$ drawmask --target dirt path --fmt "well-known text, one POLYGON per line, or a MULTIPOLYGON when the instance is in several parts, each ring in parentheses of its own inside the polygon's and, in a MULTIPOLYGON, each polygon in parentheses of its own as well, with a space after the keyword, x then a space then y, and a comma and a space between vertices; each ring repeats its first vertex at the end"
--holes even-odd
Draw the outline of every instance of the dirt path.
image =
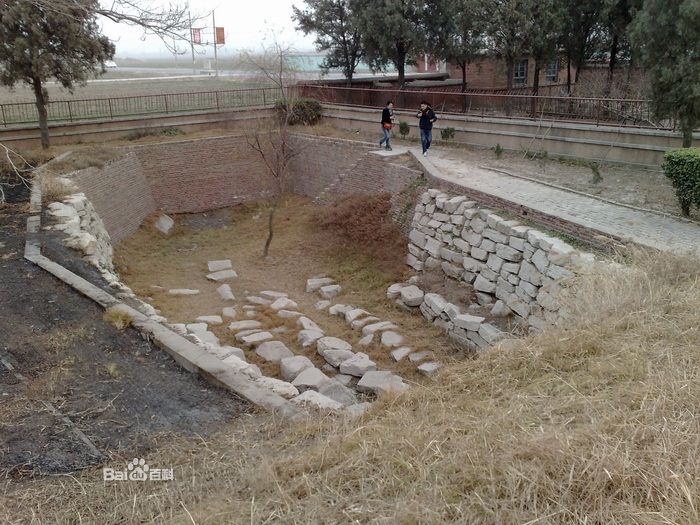
POLYGON ((166 443, 171 436, 205 435, 235 424, 237 417, 251 409, 248 404, 186 372, 164 353, 153 347, 132 330, 121 332, 102 321, 102 312, 99 307, 22 258, 26 217, 23 203, 0 208, 0 356, 28 380, 22 381, 0 364, 0 477, 6 485, 0 492, 10 490, 13 482, 31 476, 75 471, 99 462, 123 464, 122 459, 142 456, 166 443), (43 402, 49 402, 74 423, 107 459, 96 458, 63 420, 50 412, 43 402))

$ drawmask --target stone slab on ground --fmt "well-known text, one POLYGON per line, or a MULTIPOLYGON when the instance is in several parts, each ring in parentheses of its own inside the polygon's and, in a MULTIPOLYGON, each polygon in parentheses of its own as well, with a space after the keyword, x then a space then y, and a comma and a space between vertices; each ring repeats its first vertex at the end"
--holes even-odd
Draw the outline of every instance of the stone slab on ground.
POLYGON ((322 371, 314 367, 303 369, 292 382, 293 385, 301 390, 311 389, 315 390, 319 389, 331 379, 322 372, 322 371))
POLYGON ((335 281, 329 278, 312 278, 307 280, 305 290, 309 293, 314 292, 320 289, 321 287, 333 284, 335 281))
POLYGON ((174 289, 170 289, 168 290, 168 294, 174 296, 183 296, 196 295, 200 293, 200 290, 196 289, 178 288, 174 289))
POLYGON ((389 321, 383 321, 381 322, 375 323, 367 325, 362 328, 362 332, 363 336, 365 336, 376 333, 376 332, 381 331, 397 329, 398 327, 389 321))
POLYGON ((290 383, 271 377, 263 376, 255 380, 255 383, 264 388, 266 388, 286 399, 290 399, 299 395, 298 389, 290 383))
POLYGON ((354 404, 357 400, 357 396, 355 392, 340 382, 332 379, 320 387, 318 392, 346 406, 354 404))
POLYGON ((273 301, 270 305, 271 308, 275 310, 281 310, 283 309, 288 310, 292 310, 298 308, 298 304, 294 301, 286 297, 279 297, 273 301))
POLYGON ((190 323, 185 325, 187 330, 188 331, 194 333, 203 332, 208 330, 208 326, 207 323, 203 322, 198 322, 196 323, 190 323))
POLYGON ((271 301, 267 299, 257 296, 252 296, 252 295, 246 297, 246 301, 252 305, 269 306, 271 303, 271 301))
POLYGON ((168 235, 171 231, 175 223, 173 219, 167 215, 161 214, 154 222, 154 227, 160 232, 165 235, 168 235))
POLYGON ((342 374, 350 375, 358 377, 362 377, 367 372, 376 370, 376 363, 369 358, 365 353, 359 352, 352 357, 340 363, 339 369, 342 374))
POLYGON ((329 312, 331 315, 340 316, 344 316, 346 312, 353 309, 354 307, 350 305, 338 304, 336 304, 331 306, 330 305, 329 312))
POLYGON ((229 285, 224 283, 223 285, 219 286, 216 290, 221 299, 228 301, 231 300, 235 300, 235 297, 229 285))
POLYGON ((352 345, 346 341, 335 337, 328 336, 321 338, 317 341, 317 350, 319 355, 323 356, 326 351, 333 349, 339 349, 348 351, 352 351, 352 345))
POLYGON ((390 356, 394 361, 398 362, 402 360, 412 352, 412 349, 408 347, 400 347, 390 352, 390 356))
POLYGON ((273 301, 280 298, 288 297, 288 294, 284 292, 280 292, 267 290, 265 291, 261 291, 259 295, 267 299, 273 300, 273 301))
POLYGON ((237 332, 245 330, 257 329, 262 327, 262 323, 258 321, 254 320, 243 320, 231 322, 228 326, 228 330, 237 332))
POLYGON ((312 346, 317 341, 322 338, 326 335, 321 331, 317 330, 301 330, 298 334, 298 342, 304 347, 312 346))
POLYGON ((224 260, 218 260, 208 261, 207 266, 209 272, 217 272, 232 269, 232 264, 230 259, 226 259, 224 260))
POLYGON ((331 301, 329 300, 320 300, 314 304, 314 308, 317 310, 324 310, 327 308, 331 305, 331 301))
POLYGON ((409 388, 404 382, 402 378, 388 371, 369 371, 360 380, 357 385, 357 390, 361 392, 380 394, 384 394, 392 392, 401 392, 409 388))
POLYGON ((297 319, 297 325, 301 327, 304 330, 314 330, 322 332, 324 331, 313 321, 307 317, 302 316, 297 319))
POLYGON ((277 312, 277 316, 285 319, 299 317, 303 315, 301 312, 294 311, 282 309, 277 312))
POLYGON ((340 366, 343 362, 348 360, 354 357, 355 355, 351 350, 341 349, 326 349, 322 355, 327 362, 327 363, 336 368, 340 366))
POLYGON ((233 307, 224 307, 222 310, 222 315, 223 317, 232 318, 236 318, 237 316, 237 312, 235 308, 233 307))
POLYGON ((313 362, 306 356, 294 356, 292 357, 285 358, 280 361, 280 372, 283 378, 287 381, 292 381, 303 371, 308 368, 313 368, 314 366, 313 362))
POLYGON ((309 408, 312 408, 323 411, 335 411, 343 408, 342 404, 324 395, 312 390, 307 390, 298 396, 292 399, 292 403, 309 408))
POLYGON ((428 362, 424 363, 417 367, 417 371, 423 375, 427 376, 431 376, 435 374, 440 367, 440 364, 436 362, 428 362))
POLYGON ((242 341, 246 346, 250 346, 254 347, 266 341, 273 339, 274 336, 268 332, 258 332, 243 337, 242 341))
POLYGON ((382 333, 381 340, 381 344, 386 347, 398 347, 403 343, 404 339, 401 335, 393 331, 389 330, 382 333))
POLYGON ((364 415, 371 407, 373 403, 367 402, 362 402, 348 406, 344 409, 344 413, 347 417, 351 419, 355 419, 360 417, 364 415))
POLYGON ((365 318, 356 319, 351 323, 351 327, 354 331, 366 325, 369 324, 380 321, 380 318, 374 316, 364 317, 365 318))
POLYGON ((225 280, 237 278, 237 273, 233 270, 224 270, 220 271, 214 272, 207 274, 207 279, 217 282, 223 281, 225 280))
POLYGON ((267 362, 279 363, 283 359, 295 356, 281 341, 266 341, 259 345, 256 349, 255 353, 267 362))
POLYGON ((340 285, 335 284, 331 285, 324 286, 319 289, 319 293, 322 298, 327 299, 331 299, 340 294, 342 289, 340 285))
POLYGON ((410 362, 418 362, 423 361, 427 359, 432 359, 434 356, 434 352, 427 350, 426 351, 416 352, 409 354, 408 358, 410 362))
POLYGON ((423 302, 424 292, 414 285, 409 285, 401 288, 400 293, 401 300, 406 306, 417 307, 423 302))
POLYGON ((197 322, 201 322, 206 323, 209 325, 219 325, 223 323, 222 317, 217 315, 203 315, 205 316, 200 316, 195 319, 197 322))

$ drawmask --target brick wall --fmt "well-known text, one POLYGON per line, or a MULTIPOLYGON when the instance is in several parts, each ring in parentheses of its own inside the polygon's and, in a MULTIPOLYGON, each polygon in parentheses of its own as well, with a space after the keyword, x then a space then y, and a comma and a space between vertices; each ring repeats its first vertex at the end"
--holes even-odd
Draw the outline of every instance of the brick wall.
POLYGON ((74 176, 74 180, 81 190, 92 203, 94 208, 101 218, 110 237, 114 243, 136 231, 142 223, 144 219, 156 209, 156 205, 139 159, 133 152, 108 163, 101 169, 91 168, 77 172, 74 176))
POLYGON ((421 171, 396 163, 394 159, 380 157, 370 152, 377 147, 371 144, 344 140, 295 135, 293 139, 293 147, 300 152, 290 165, 287 187, 288 191, 307 196, 323 203, 331 203, 339 197, 356 194, 372 194, 387 192, 398 195, 415 180, 423 175, 421 171))
POLYGON ((244 136, 228 136, 130 147, 140 160, 157 208, 167 213, 193 213, 229 206, 269 195, 272 187, 272 181, 258 153, 249 146, 244 136))

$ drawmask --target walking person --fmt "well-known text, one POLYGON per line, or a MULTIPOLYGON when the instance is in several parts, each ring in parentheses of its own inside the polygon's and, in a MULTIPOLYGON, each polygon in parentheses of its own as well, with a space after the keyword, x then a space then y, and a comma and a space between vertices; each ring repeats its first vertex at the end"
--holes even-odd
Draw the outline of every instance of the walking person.
POLYGON ((382 124, 383 138, 379 142, 379 146, 385 145, 386 150, 392 150, 390 145, 391 131, 394 121, 394 106, 392 101, 388 101, 385 108, 383 109, 381 123, 382 124))
POLYGON ((420 119, 419 122, 420 134, 423 156, 426 157, 432 141, 432 130, 433 124, 438 118, 428 102, 424 101, 420 105, 420 109, 416 115, 416 117, 420 119))

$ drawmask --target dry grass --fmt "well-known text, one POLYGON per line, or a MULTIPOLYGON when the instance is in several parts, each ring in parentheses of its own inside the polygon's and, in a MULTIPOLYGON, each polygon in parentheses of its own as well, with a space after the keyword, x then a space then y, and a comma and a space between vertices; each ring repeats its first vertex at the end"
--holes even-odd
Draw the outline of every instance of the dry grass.
POLYGON ((334 419, 314 420, 294 427, 260 416, 206 442, 175 442, 147 457, 152 464, 173 465, 177 481, 165 484, 103 484, 99 471, 85 472, 70 478, 37 481, 12 494, 0 521, 71 522, 79 517, 83 522, 252 523, 489 523, 689 524, 699 522, 700 482, 700 369, 698 365, 700 285, 698 261, 639 253, 630 260, 631 269, 603 270, 575 282, 575 325, 528 338, 509 351, 495 351, 447 370, 433 386, 416 387, 402 397, 384 400, 358 423, 334 419))
POLYGON ((120 304, 114 307, 108 308, 103 315, 103 320, 114 327, 119 330, 123 330, 130 326, 132 322, 132 317, 120 304))
POLYGON ((42 201, 46 204, 54 202, 60 202, 69 195, 75 191, 69 182, 64 178, 53 173, 43 173, 41 177, 42 195, 42 201))

